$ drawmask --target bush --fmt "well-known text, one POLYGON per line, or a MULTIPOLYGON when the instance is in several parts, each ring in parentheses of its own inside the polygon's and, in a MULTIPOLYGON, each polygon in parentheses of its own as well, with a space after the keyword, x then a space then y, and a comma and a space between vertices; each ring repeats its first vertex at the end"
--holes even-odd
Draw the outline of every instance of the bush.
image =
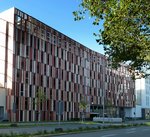
POLYGON ((67 129, 66 132, 71 132, 75 131, 75 129, 67 129))
POLYGON ((10 137, 16 137, 18 135, 14 133, 12 131, 10 137))
POLYGON ((7 134, 0 134, 0 137, 9 137, 9 135, 7 134))
POLYGON ((17 123, 13 123, 9 125, 12 127, 18 127, 18 124, 17 123))
POLYGON ((88 130, 91 128, 87 126, 86 125, 85 129, 88 130))
POLYGON ((80 118, 72 118, 71 121, 80 121, 80 118))
POLYGON ((37 134, 38 135, 42 135, 44 133, 42 131, 38 131, 37 134))
POLYGON ((44 130, 43 132, 44 134, 48 134, 47 130, 44 130))
POLYGON ((83 127, 81 127, 77 128, 81 131, 83 130, 83 127))
POLYGON ((99 126, 96 128, 101 129, 102 129, 102 126, 99 126))
POLYGON ((56 132, 54 131, 49 132, 52 134, 53 134, 56 132))
POLYGON ((55 132, 63 132, 63 128, 55 128, 55 132))

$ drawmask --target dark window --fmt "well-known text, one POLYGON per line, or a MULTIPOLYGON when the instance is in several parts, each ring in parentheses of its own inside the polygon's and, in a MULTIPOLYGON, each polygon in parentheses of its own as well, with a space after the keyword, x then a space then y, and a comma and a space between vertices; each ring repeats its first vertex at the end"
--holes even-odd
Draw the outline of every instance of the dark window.
POLYGON ((22 31, 22 44, 25 44, 25 33, 26 32, 22 31))
POLYGON ((64 110, 66 113, 67 109, 67 104, 65 100, 64 105, 64 110))
POLYGON ((20 77, 20 72, 17 68, 17 81, 19 81, 20 77))
POLYGON ((56 83, 55 85, 55 79, 53 79, 53 86, 54 90, 55 88, 56 83))
POLYGON ((28 72, 26 72, 26 85, 28 82, 28 78, 29 80, 28 76, 28 72))
POLYGON ((67 99, 69 102, 69 92, 67 92, 67 99))
POLYGON ((15 51, 16 49, 16 55, 20 55, 20 46, 18 42, 16 42, 15 51))
POLYGON ((66 90, 67 84, 66 86, 67 82, 65 80, 64 84, 65 92, 66 90))
POLYGON ((23 96, 23 91, 22 92, 21 90, 20 95, 23 96))
POLYGON ((34 49, 34 60, 36 60, 36 49, 34 49))
POLYGON ((46 63, 44 66, 44 75, 46 75, 46 63))
POLYGON ((47 110, 49 110, 50 109, 49 100, 47 100, 47 110))
POLYGON ((16 109, 18 109, 19 100, 17 96, 16 99, 16 109))
POLYGON ((21 69, 24 69, 25 65, 23 59, 21 62, 21 69))
POLYGON ((29 97, 32 97, 32 85, 30 85, 29 88, 29 97))
POLYGON ((45 52, 47 52, 47 43, 45 41, 45 52))
POLYGON ((35 86, 35 74, 33 74, 33 83, 35 86))
POLYGON ((41 86, 43 86, 43 76, 41 74, 41 86))
POLYGON ((39 73, 39 69, 40 65, 39 67, 39 61, 37 64, 37 73, 39 73))
POLYGON ((25 110, 29 109, 28 108, 28 100, 26 96, 25 101, 25 110))
POLYGON ((24 111, 20 110, 20 121, 23 121, 23 112, 24 111))
POLYGON ((52 67, 49 68, 50 72, 50 76, 52 76, 52 67))
POLYGON ((35 99, 33 97, 33 110, 35 110, 35 99))
POLYGON ((27 33, 26 36, 26 44, 29 45, 29 35, 31 34, 27 33))
POLYGON ((58 92, 60 91, 56 90, 56 100, 58 100, 59 96, 58 98, 59 94, 58 92))
POLYGON ((32 48, 33 44, 33 37, 34 36, 30 35, 30 45, 32 48))
POLYGON ((32 60, 30 60, 30 71, 32 71, 32 60))
POLYGON ((58 80, 58 89, 62 88, 61 87, 61 80, 58 80))
POLYGON ((47 55, 47 63, 49 66, 49 55, 47 55))
POLYGON ((61 57, 63 60, 63 50, 61 50, 61 57))
POLYGON ((49 87, 49 77, 47 77, 47 87, 49 87))
POLYGON ((63 91, 61 91, 61 100, 63 100, 63 91))
POLYGON ((52 43, 50 47, 51 55, 52 53, 52 43))
POLYGON ((23 85, 21 82, 21 91, 23 91, 24 90, 23 85))
POLYGON ((56 58, 52 58, 54 59, 54 63, 53 64, 55 68, 56 66, 56 58))
POLYGON ((31 121, 31 111, 29 111, 29 121, 31 121))
POLYGON ((40 110, 42 110, 42 104, 44 103, 40 102, 40 110))
POLYGON ((41 52, 41 61, 43 64, 43 52, 41 52))
POLYGON ((55 112, 56 108, 56 101, 54 99, 53 104, 53 109, 55 112))
POLYGON ((37 42, 38 49, 39 51, 40 47, 40 39, 38 37, 38 44, 37 42))
POLYGON ((26 56, 29 56, 29 48, 30 47, 26 46, 26 56))
POLYGON ((52 99, 52 89, 50 89, 50 99, 52 99))

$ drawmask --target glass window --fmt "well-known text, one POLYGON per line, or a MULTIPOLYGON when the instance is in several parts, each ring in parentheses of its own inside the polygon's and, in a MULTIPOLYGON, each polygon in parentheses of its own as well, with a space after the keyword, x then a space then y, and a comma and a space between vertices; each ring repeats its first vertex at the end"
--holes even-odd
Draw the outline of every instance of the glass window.
POLYGON ((21 17, 17 15, 16 14, 15 21, 17 24, 17 25, 21 24, 21 17))
POLYGON ((23 91, 24 90, 23 85, 21 82, 21 91, 23 91))

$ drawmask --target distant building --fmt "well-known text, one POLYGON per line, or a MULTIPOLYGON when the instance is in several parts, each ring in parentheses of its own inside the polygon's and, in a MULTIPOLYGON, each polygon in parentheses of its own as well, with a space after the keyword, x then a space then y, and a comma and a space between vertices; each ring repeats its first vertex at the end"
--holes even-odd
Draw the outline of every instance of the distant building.
POLYGON ((147 79, 144 78, 138 79, 135 81, 135 86, 136 102, 136 106, 133 108, 131 110, 127 115, 127 117, 129 116, 133 118, 139 118, 146 119, 150 119, 150 77, 145 78, 147 79))
POLYGON ((134 82, 131 78, 126 68, 122 66, 117 70, 113 70, 107 66, 107 61, 105 56, 99 53, 93 51, 65 35, 23 12, 15 8, 12 8, 1 13, 0 14, 0 88, 1 86, 0 93, 0 116, 6 116, 11 121, 37 121, 39 113, 38 110, 41 110, 40 120, 46 121, 51 120, 58 120, 58 102, 62 101, 61 109, 62 111, 61 120, 68 120, 80 118, 82 113, 79 107, 82 98, 87 104, 87 108, 85 111, 85 117, 88 118, 97 115, 103 116, 103 98, 104 96, 105 115, 125 117, 125 109, 130 109, 135 106, 134 82), (47 99, 39 105, 36 104, 37 99, 36 94, 39 88, 43 91, 47 99), (6 94, 3 94, 4 90, 6 90, 6 94))

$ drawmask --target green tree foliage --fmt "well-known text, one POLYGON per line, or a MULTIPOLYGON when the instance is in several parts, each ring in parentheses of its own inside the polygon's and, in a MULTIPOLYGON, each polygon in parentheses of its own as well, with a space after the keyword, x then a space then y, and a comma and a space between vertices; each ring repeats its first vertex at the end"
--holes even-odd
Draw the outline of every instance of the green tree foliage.
POLYGON ((104 48, 106 56, 108 56, 108 59, 111 63, 112 68, 117 68, 121 65, 120 64, 124 63, 129 65, 129 70, 130 70, 132 74, 142 74, 141 76, 143 77, 147 75, 150 68, 149 64, 150 60, 150 1, 148 0, 81 0, 81 4, 79 6, 79 10, 74 12, 73 13, 75 17, 75 20, 79 20, 84 19, 85 16, 88 15, 94 19, 93 24, 95 25, 99 25, 100 21, 103 21, 103 29, 100 29, 98 34, 96 34, 97 38, 97 42, 101 45, 104 45, 104 48))
POLYGON ((39 88, 36 94, 36 104, 39 105, 44 102, 46 101, 46 95, 45 95, 43 90, 41 89, 43 88, 39 88))
POLYGON ((81 97, 81 100, 79 104, 79 108, 82 112, 81 117, 82 115, 82 123, 84 119, 84 111, 86 116, 86 108, 88 107, 88 103, 85 101, 84 97, 81 97))
POLYGON ((114 115, 116 110, 115 111, 115 107, 110 99, 108 99, 104 102, 107 102, 105 104, 107 111, 108 116, 111 117, 116 116, 114 115))
POLYGON ((39 88, 36 94, 36 99, 34 103, 32 104, 35 104, 37 106, 38 112, 38 121, 42 120, 41 119, 40 116, 41 118, 41 107, 43 103, 47 100, 46 96, 43 90, 41 89, 43 88, 39 88))
POLYGON ((88 104, 83 100, 81 100, 79 104, 79 108, 83 111, 85 111, 87 107, 88 104))

